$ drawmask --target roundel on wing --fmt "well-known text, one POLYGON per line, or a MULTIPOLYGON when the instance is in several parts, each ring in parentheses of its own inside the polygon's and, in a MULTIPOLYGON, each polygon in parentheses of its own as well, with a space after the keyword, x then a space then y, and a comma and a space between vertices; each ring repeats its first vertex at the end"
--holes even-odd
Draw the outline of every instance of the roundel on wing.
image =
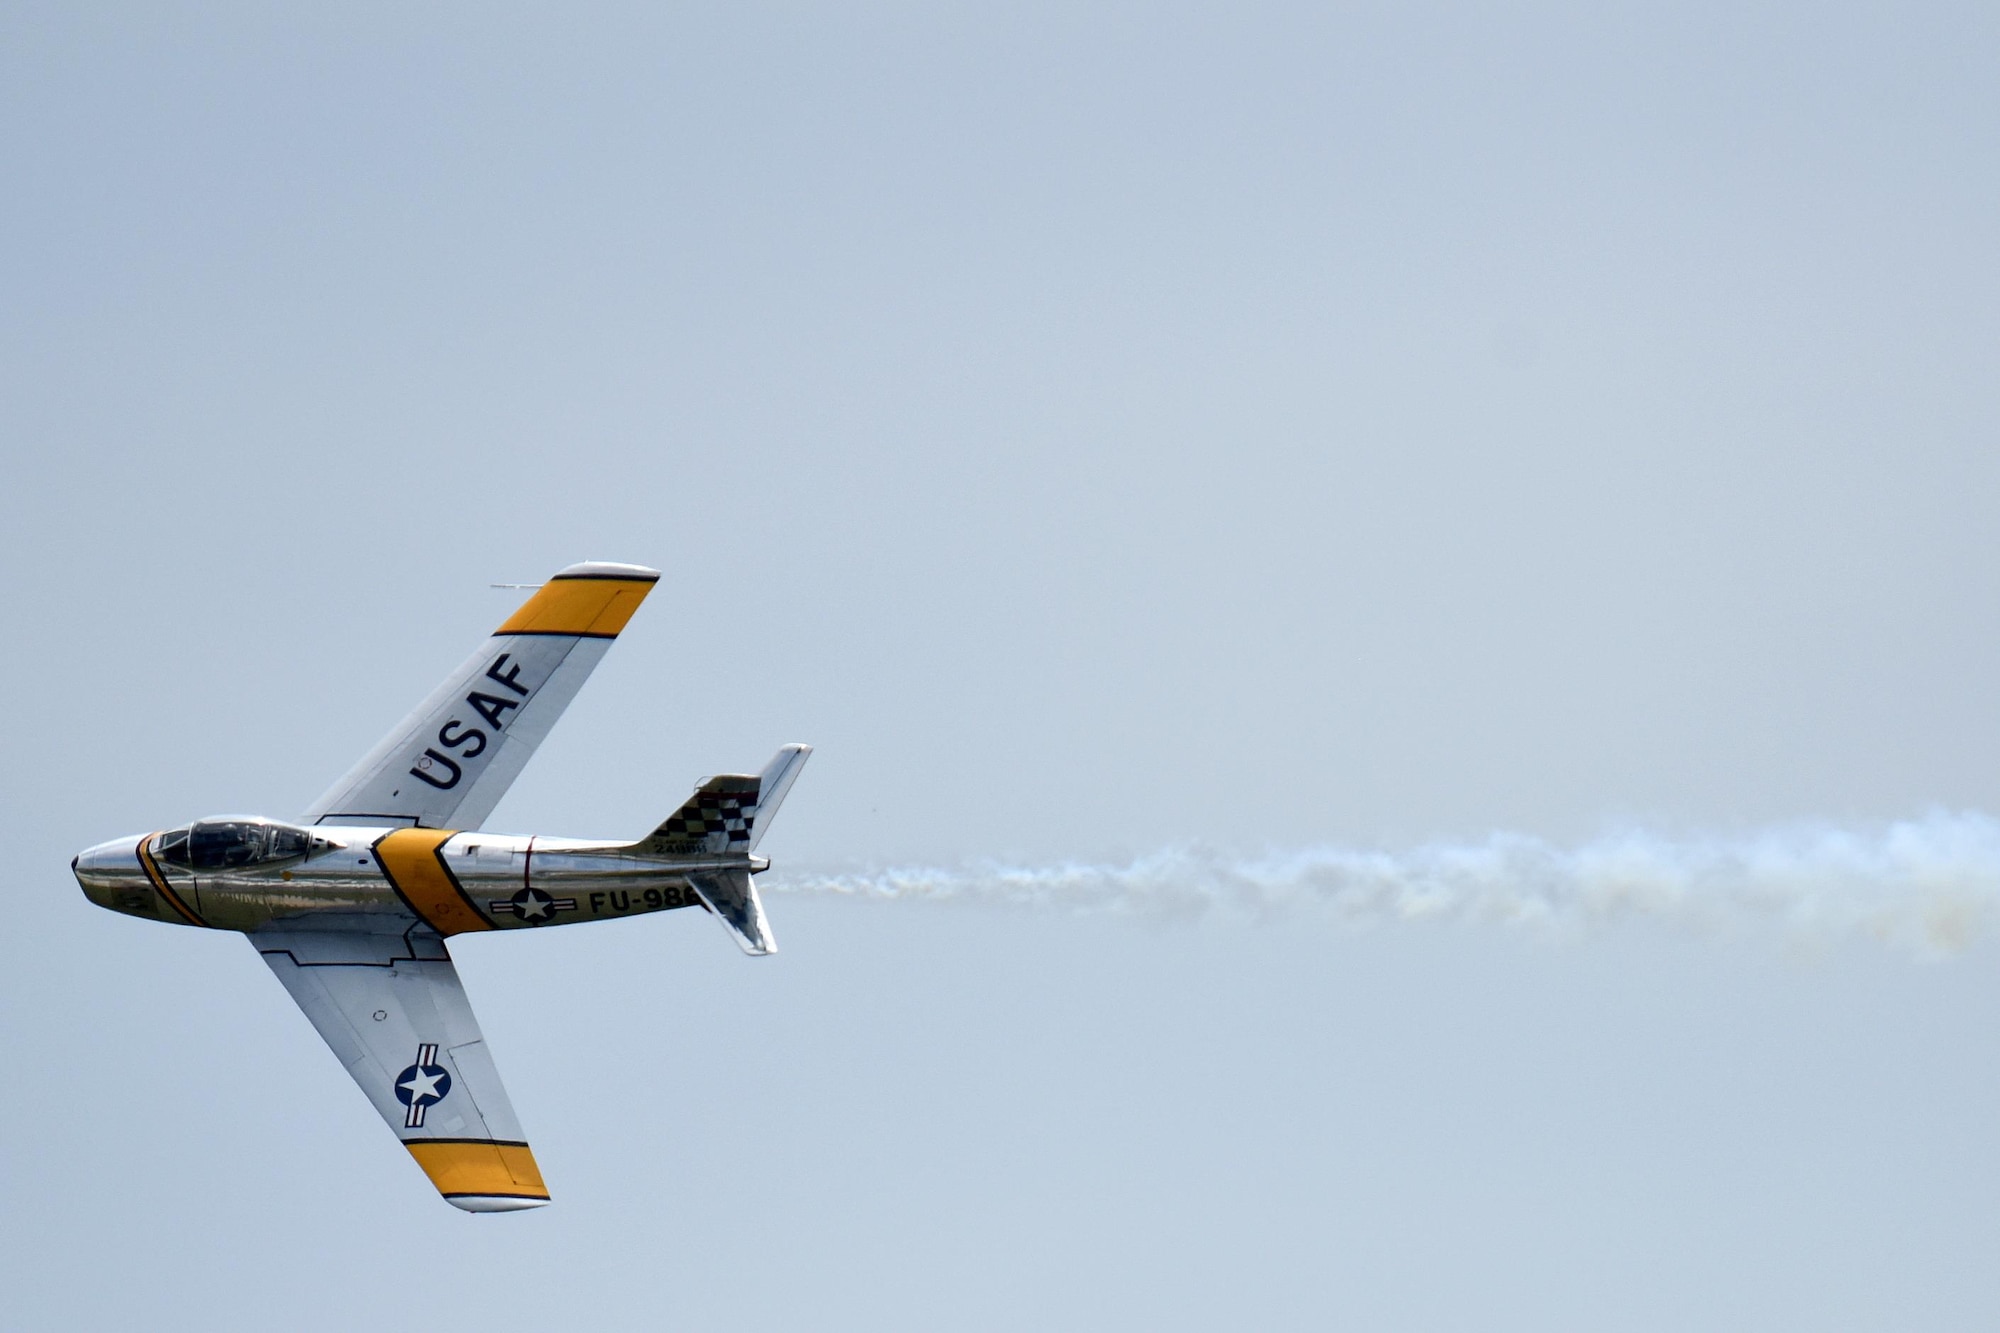
POLYGON ((436 1063, 437 1044, 426 1043, 419 1046, 416 1062, 404 1069, 393 1081, 393 1090, 398 1101, 407 1108, 405 1127, 423 1127, 426 1109, 444 1099, 452 1088, 452 1079, 448 1070, 436 1063))

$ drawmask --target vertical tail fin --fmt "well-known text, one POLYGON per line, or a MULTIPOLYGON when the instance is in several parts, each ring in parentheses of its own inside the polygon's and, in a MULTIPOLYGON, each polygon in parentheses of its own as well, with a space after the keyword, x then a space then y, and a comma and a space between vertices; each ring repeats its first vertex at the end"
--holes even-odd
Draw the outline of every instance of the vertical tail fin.
POLYGON ((811 745, 794 743, 780 749, 759 776, 760 789, 754 825, 751 830, 749 849, 754 850, 812 751, 811 745))
POLYGON ((706 779, 680 808, 645 839, 632 845, 632 851, 652 856, 706 856, 749 852, 755 848, 811 752, 809 745, 795 744, 782 748, 759 775, 723 775, 706 779))
POLYGON ((742 855, 743 865, 710 866, 688 875, 691 886, 747 953, 761 955, 776 952, 776 945, 750 875, 764 866, 750 856, 812 751, 810 745, 794 744, 782 748, 759 775, 724 775, 707 779, 683 805, 648 837, 632 845, 630 850, 645 856, 703 858, 742 855))

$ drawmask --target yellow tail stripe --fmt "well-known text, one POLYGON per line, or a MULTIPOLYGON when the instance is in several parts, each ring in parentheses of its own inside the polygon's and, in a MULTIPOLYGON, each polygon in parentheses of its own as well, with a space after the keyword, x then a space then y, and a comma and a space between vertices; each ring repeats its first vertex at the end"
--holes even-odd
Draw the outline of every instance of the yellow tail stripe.
POLYGON ((404 1142, 410 1153, 442 1195, 480 1195, 548 1200, 549 1195, 529 1146, 524 1143, 454 1140, 412 1140, 404 1142))
POLYGON ((149 851, 151 840, 159 835, 155 833, 140 839, 136 849, 138 858, 147 877, 159 896, 191 925, 205 927, 206 923, 184 903, 169 885, 149 851))
POLYGON ((456 834, 451 830, 412 828, 395 830, 376 841, 373 850, 385 877, 410 909, 442 936, 491 929, 491 923, 481 916, 445 865, 441 853, 442 845, 456 834))
POLYGON ((494 633, 499 634, 537 634, 615 637, 625 626, 655 584, 653 579, 583 576, 551 579, 494 633))

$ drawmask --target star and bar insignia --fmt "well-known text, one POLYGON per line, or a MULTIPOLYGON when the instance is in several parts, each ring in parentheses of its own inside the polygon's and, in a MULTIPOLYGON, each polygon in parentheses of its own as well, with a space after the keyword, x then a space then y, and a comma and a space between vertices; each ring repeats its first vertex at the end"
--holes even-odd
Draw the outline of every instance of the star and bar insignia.
POLYGON ((424 1043, 419 1046, 415 1063, 398 1074, 393 1086, 396 1097, 407 1109, 404 1123, 406 1128, 423 1127, 427 1108, 444 1099, 450 1092, 452 1085, 450 1073, 436 1062, 438 1047, 435 1043, 424 1043))
POLYGON ((523 921, 533 924, 544 924, 553 921, 556 913, 576 910, 577 903, 575 898, 556 898, 536 888, 526 887, 505 900, 490 900, 487 905, 493 914, 511 914, 523 921))

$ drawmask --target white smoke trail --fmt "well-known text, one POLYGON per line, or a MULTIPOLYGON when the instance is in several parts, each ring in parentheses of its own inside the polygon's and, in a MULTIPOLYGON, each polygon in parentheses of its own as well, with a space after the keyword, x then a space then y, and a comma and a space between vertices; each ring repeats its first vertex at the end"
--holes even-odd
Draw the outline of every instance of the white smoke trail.
POLYGON ((1035 867, 987 864, 785 876, 784 890, 883 899, 957 899, 1155 917, 1320 915, 1355 924, 1424 920, 1509 923, 1570 935, 1622 919, 1650 918, 1710 933, 1774 927, 1794 938, 1827 940, 1858 933, 1929 956, 1955 952, 2000 925, 2000 820, 1980 814, 1941 812, 1868 829, 1798 825, 1739 837, 1674 838, 1639 831, 1615 834, 1567 849, 1524 835, 1494 834, 1483 841, 1390 853, 1321 848, 1244 859, 1193 846, 1168 849, 1121 865, 1069 863, 1035 867))

